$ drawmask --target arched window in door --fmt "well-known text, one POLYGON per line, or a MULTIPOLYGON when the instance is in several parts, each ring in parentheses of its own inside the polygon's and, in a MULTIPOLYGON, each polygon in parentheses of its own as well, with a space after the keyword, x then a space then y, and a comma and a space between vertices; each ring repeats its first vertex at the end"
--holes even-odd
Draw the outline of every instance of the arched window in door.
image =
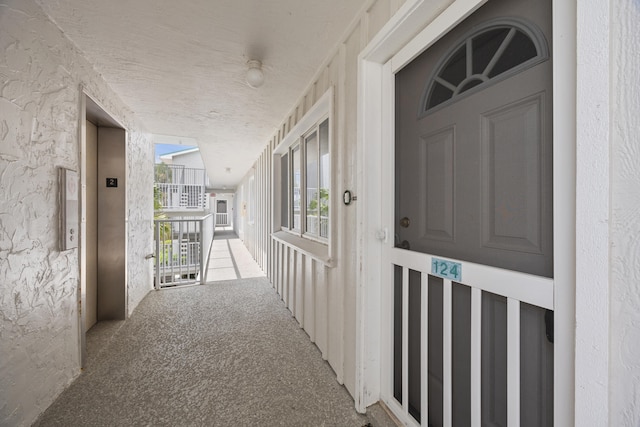
POLYGON ((535 25, 513 18, 493 20, 475 28, 443 56, 431 77, 427 80, 427 86, 424 92, 419 116, 429 113, 437 107, 447 105, 465 96, 535 65, 549 58, 549 49, 542 33, 535 25))

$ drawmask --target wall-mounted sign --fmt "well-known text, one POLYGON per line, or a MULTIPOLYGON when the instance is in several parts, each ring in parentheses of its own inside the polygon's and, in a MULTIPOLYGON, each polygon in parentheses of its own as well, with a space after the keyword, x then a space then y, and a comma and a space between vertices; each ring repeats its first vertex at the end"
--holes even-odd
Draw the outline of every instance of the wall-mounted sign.
POLYGON ((458 282, 461 282, 461 263, 454 262, 437 258, 432 258, 431 274, 437 276, 448 279, 458 282))
POLYGON ((114 188, 118 187, 118 179, 116 178, 106 178, 106 187, 109 188, 114 188))

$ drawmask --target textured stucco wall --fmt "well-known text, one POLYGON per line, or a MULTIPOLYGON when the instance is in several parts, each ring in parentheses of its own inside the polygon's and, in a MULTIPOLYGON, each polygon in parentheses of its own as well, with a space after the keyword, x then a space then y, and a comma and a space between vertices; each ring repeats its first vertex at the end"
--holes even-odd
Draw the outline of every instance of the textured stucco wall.
POLYGON ((611 280, 610 389, 610 426, 640 426, 640 133, 640 80, 637 73, 640 68, 640 0, 621 0, 611 2, 612 42, 611 64, 612 76, 612 160, 611 164, 612 178, 611 268, 610 275, 611 280))
POLYGON ((135 131, 135 126, 132 124, 127 126, 131 131, 127 133, 128 137, 127 144, 127 263, 128 312, 129 316, 146 295, 153 287, 153 259, 149 260, 144 257, 153 253, 153 166, 154 161, 153 152, 153 144, 149 134, 135 131))
POLYGON ((144 256, 152 251, 152 145, 149 137, 139 131, 132 115, 78 51, 47 18, 32 0, 1 0, 0 5, 0 425, 29 425, 79 373, 79 351, 77 306, 79 283, 79 250, 59 252, 57 241, 58 206, 57 166, 79 170, 78 126, 81 85, 128 129, 128 263, 129 311, 133 310, 151 287, 152 271, 144 256))

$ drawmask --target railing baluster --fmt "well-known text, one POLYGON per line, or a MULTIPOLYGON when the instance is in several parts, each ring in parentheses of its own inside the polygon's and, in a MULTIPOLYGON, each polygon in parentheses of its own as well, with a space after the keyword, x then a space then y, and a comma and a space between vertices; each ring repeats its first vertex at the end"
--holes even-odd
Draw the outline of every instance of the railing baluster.
POLYGON ((197 282, 206 283, 206 266, 213 237, 214 229, 214 216, 210 214, 201 218, 163 219, 154 221, 154 235, 156 251, 155 284, 157 288, 179 284, 184 284, 197 282), (170 228, 169 236, 163 236, 165 228, 170 228))
POLYGON ((510 427, 520 427, 520 328, 520 301, 509 297, 507 300, 507 425, 510 427))
POLYGON ((155 288, 159 288, 160 286, 160 230, 161 222, 156 220, 155 223, 155 237, 156 235, 155 241, 156 245, 155 268, 155 288))
POLYGON ((451 280, 444 279, 443 282, 443 426, 452 426, 452 284, 451 280))
POLYGON ((420 309, 421 321, 421 351, 421 363, 420 367, 421 371, 421 396, 420 417, 423 425, 427 425, 429 411, 428 404, 428 382, 429 378, 428 365, 429 338, 428 327, 428 298, 429 290, 428 285, 429 277, 427 273, 423 272, 421 274, 421 305, 420 309))
POLYGON ((402 272, 402 405, 405 414, 408 414, 409 403, 408 388, 408 381, 409 339, 408 335, 409 315, 409 270, 407 267, 403 267, 402 272))

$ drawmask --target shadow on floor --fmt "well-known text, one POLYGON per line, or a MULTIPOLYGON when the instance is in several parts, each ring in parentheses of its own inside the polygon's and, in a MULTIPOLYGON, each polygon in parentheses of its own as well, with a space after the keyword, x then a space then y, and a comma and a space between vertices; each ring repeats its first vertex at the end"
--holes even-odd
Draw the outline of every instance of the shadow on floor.
POLYGON ((255 262, 240 239, 238 237, 233 230, 221 229, 216 229, 209 260, 206 278, 206 282, 213 282, 229 280, 233 280, 266 276, 260 268, 255 262))

